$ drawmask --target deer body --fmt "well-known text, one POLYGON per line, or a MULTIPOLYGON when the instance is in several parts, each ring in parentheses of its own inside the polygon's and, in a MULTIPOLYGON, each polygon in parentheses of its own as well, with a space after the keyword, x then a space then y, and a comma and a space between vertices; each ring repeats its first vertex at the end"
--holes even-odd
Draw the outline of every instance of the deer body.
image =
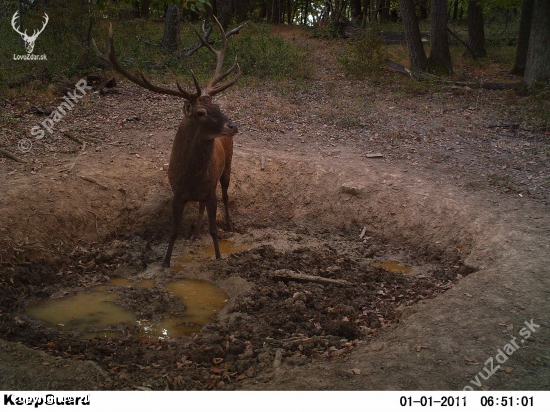
POLYGON ((226 229, 231 230, 228 206, 228 196, 227 191, 230 181, 231 163, 233 151, 233 135, 237 133, 237 125, 231 122, 227 118, 220 110, 218 106, 211 103, 208 98, 201 98, 203 106, 189 112, 180 124, 173 144, 168 172, 169 181, 174 195, 172 203, 172 211, 173 219, 170 240, 163 266, 169 267, 171 255, 181 221, 184 207, 188 201, 196 201, 200 202, 199 211, 199 217, 195 227, 194 240, 199 237, 201 219, 206 207, 209 220, 209 230, 213 240, 216 257, 220 257, 217 235, 216 222, 217 200, 215 192, 217 187, 217 182, 220 180, 225 211, 226 229), (199 117, 196 113, 202 113, 199 117))
MULTIPOLYGON (((201 88, 193 72, 191 71, 196 89, 194 93, 187 92, 176 82, 177 90, 153 85, 142 73, 138 76, 133 75, 121 66, 115 56, 112 26, 109 31, 110 44, 108 53, 102 55, 92 39, 92 44, 98 57, 110 64, 117 71, 136 84, 157 93, 180 97, 184 99, 184 118, 180 124, 173 144, 168 173, 169 181, 173 191, 172 210, 172 228, 168 247, 163 266, 168 267, 186 203, 192 201, 199 201, 199 216, 195 228, 194 239, 198 238, 202 216, 206 208, 209 222, 209 231, 213 240, 216 258, 220 258, 217 235, 216 220, 217 203, 216 194, 217 182, 220 180, 225 211, 226 230, 231 230, 229 215, 227 190, 229 185, 233 150, 233 137, 238 131, 237 125, 229 120, 212 101, 212 97, 235 84, 240 76, 240 68, 236 61, 230 69, 222 73, 223 62, 229 34, 226 34, 218 20, 213 17, 222 35, 220 50, 216 50, 196 31, 202 44, 216 55, 216 69, 213 77, 204 88, 201 88), (234 72, 237 72, 232 80, 224 84, 217 84, 234 72)), ((244 25, 232 30, 231 34, 237 33, 244 25)))

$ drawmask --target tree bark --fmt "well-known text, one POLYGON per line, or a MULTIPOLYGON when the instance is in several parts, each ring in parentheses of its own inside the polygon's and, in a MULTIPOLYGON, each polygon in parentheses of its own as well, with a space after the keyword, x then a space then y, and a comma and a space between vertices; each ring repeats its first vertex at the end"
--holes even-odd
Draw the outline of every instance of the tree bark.
POLYGON ((224 30, 226 30, 231 20, 233 12, 233 0, 223 0, 218 3, 218 19, 224 30))
POLYGON ((453 70, 449 46, 447 30, 447 22, 448 18, 447 11, 447 0, 432 0, 431 13, 430 15, 431 19, 430 39, 431 45, 430 54, 428 58, 428 69, 435 74, 452 74, 453 70))
POLYGON ((406 41, 409 53, 410 67, 421 71, 425 71, 427 67, 427 57, 421 40, 421 36, 419 28, 418 21, 415 11, 415 6, 412 0, 399 0, 399 4, 404 27, 406 41))
POLYGON ((533 11, 534 0, 523 0, 521 12, 520 23, 515 63, 510 73, 523 77, 525 69, 527 58, 533 11))
POLYGON ((535 0, 533 8, 533 19, 532 19, 527 58, 524 77, 524 82, 528 87, 538 82, 547 82, 550 78, 550 1, 546 0, 535 0))
POLYGON ((477 0, 470 0, 468 3, 468 39, 469 45, 474 54, 474 57, 485 57, 487 54, 486 50, 484 46, 485 42, 484 28, 483 13, 483 9, 477 0))
POLYGON ((458 16, 458 12, 459 0, 455 0, 453 6, 453 18, 452 16, 453 21, 456 21, 458 16))
POLYGON ((141 18, 145 19, 149 19, 149 14, 150 0, 141 0, 141 18))
POLYGON ((389 0, 379 0, 378 3, 378 9, 380 17, 380 21, 381 23, 388 22, 389 20, 390 3, 389 0))
POLYGON ((180 13, 179 8, 174 4, 169 4, 166 14, 165 21, 163 38, 161 44, 165 47, 169 49, 174 49, 177 47, 179 27, 180 13))
POLYGON ((420 13, 420 20, 424 20, 428 18, 428 11, 425 5, 421 3, 420 5, 419 3, 420 13))

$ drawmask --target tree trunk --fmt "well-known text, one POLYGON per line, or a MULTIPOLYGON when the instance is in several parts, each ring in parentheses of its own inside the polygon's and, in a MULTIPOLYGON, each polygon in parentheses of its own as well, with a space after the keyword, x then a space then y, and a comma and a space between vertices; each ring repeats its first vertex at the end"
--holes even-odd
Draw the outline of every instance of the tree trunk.
POLYGON ((217 3, 218 9, 218 19, 224 30, 226 30, 231 20, 233 12, 233 0, 224 0, 217 3))
POLYGON ((247 20, 248 11, 247 4, 248 4, 246 0, 238 0, 234 3, 236 4, 235 9, 236 16, 238 22, 242 22, 247 20))
POLYGON ((141 18, 145 19, 149 19, 149 14, 150 0, 141 0, 141 18))
POLYGON ((484 46, 485 40, 484 32, 483 9, 477 0, 470 0, 468 3, 468 43, 473 52, 474 57, 485 57, 487 53, 484 46))
POLYGON ((390 3, 389 0, 379 0, 378 3, 378 7, 380 18, 380 22, 383 23, 388 22, 389 20, 390 3))
MULTIPOLYGON (((19 18, 19 22, 18 20, 19 25, 19 29, 21 32, 25 32, 23 22, 23 7, 22 0, 19 0, 18 4, 19 18)), ((18 41, 21 46, 24 46, 24 42, 22 36, 18 36, 18 41)))
POLYGON ((425 5, 421 3, 420 5, 419 3, 420 13, 420 20, 424 20, 428 18, 428 11, 425 5))
POLYGON ((511 72, 513 74, 523 77, 525 71, 529 42, 533 12, 533 8, 534 0, 523 0, 522 6, 518 39, 515 64, 511 72))
POLYGON ((428 69, 435 74, 451 74, 453 71, 449 46, 447 30, 447 21, 448 17, 447 12, 447 0, 432 0, 431 11, 430 15, 431 19, 430 40, 431 44, 430 53, 428 60, 428 69))
POLYGON ((453 15, 452 17, 453 21, 456 21, 458 16, 458 12, 459 0, 455 0, 453 6, 453 15))
POLYGON ((165 18, 164 32, 163 37, 161 44, 165 47, 171 49, 175 49, 177 46, 177 39, 179 28, 180 12, 178 7, 174 4, 170 4, 168 7, 165 18))
POLYGON ((405 36, 409 53, 410 67, 421 71, 425 71, 427 67, 427 57, 422 42, 417 17, 415 11, 415 6, 412 0, 399 0, 399 4, 405 32, 405 36))
POLYGON ((351 5, 351 15, 352 19, 357 21, 361 19, 362 15, 362 0, 352 0, 351 5))
POLYGON ((533 13, 526 65, 524 77, 524 81, 527 86, 530 86, 537 82, 547 82, 550 78, 550 1, 546 0, 534 0, 533 13))

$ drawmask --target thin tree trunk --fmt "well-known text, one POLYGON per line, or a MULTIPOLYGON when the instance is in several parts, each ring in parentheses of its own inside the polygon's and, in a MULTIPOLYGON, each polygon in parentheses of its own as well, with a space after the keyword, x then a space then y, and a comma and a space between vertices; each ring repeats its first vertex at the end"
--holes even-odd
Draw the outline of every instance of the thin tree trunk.
POLYGON ((430 71, 438 74, 442 73, 451 74, 453 71, 449 46, 447 30, 447 21, 448 17, 447 12, 447 0, 432 0, 431 13, 431 20, 430 39, 431 45, 430 54, 428 58, 428 67, 430 71))
POLYGON ((233 7, 233 0, 223 0, 218 3, 218 19, 224 30, 226 30, 231 20, 233 7))
MULTIPOLYGON (((23 22, 23 7, 22 0, 19 0, 18 4, 19 18, 19 29, 21 32, 25 32, 23 22)), ((17 38, 19 39, 19 44, 23 46, 24 44, 24 42, 21 35, 17 38)))
POLYGON ((527 86, 530 86, 537 82, 547 82, 550 78, 550 1, 546 0, 534 0, 533 17, 531 25, 531 32, 529 40, 528 52, 524 77, 524 81, 527 86))
POLYGON ((427 67, 427 57, 422 42, 417 17, 415 11, 415 6, 412 0, 399 0, 399 5, 404 26, 405 36, 409 53, 410 67, 421 71, 425 71, 427 67))
POLYGON ((511 71, 511 73, 523 77, 525 69, 527 58, 533 11, 534 0, 523 0, 521 12, 519 32, 516 53, 516 57, 514 66, 511 71))
POLYGON ((453 18, 452 16, 453 21, 456 21, 458 16, 459 0, 455 0, 453 6, 453 18))
POLYGON ((487 55, 484 45, 485 43, 483 13, 483 9, 477 0, 470 0, 468 3, 468 39, 469 45, 474 54, 474 57, 483 57, 487 55))
POLYGON ((177 47, 179 27, 180 14, 179 9, 176 4, 169 4, 166 14, 165 21, 163 38, 161 44, 165 47, 169 49, 176 49, 177 47))
POLYGON ((145 19, 149 19, 149 14, 150 0, 141 0, 141 18, 145 19))

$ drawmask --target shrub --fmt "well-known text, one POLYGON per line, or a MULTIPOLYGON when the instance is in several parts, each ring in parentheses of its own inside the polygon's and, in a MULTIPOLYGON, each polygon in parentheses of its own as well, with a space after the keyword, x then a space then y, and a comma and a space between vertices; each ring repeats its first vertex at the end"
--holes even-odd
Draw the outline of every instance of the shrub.
POLYGON ((232 56, 237 55, 239 63, 244 74, 250 75, 261 78, 266 78, 266 77, 278 79, 290 78, 294 79, 307 77, 309 66, 307 62, 305 49, 278 36, 273 36, 269 34, 270 29, 269 25, 249 23, 241 32, 241 34, 231 39, 228 49, 228 53, 232 56))
POLYGON ((384 41, 378 37, 374 29, 369 29, 356 39, 350 40, 348 48, 338 56, 338 60, 348 76, 356 78, 365 78, 373 75, 383 67, 388 57, 388 53, 384 41))

